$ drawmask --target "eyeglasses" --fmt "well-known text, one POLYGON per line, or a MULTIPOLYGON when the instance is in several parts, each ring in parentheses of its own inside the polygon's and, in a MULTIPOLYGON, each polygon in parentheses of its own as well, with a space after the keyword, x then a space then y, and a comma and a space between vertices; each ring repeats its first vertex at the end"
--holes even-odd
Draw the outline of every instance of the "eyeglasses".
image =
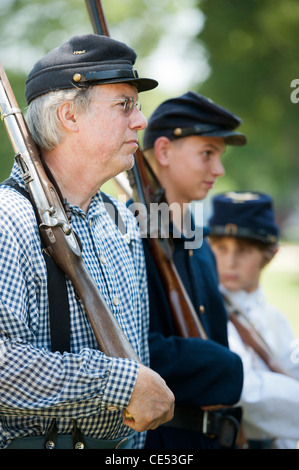
POLYGON ((129 115, 132 112, 134 108, 137 108, 140 112, 141 110, 141 104, 137 101, 133 100, 135 99, 131 97, 123 99, 120 98, 118 100, 117 98, 113 99, 103 99, 91 100, 94 101, 118 101, 121 106, 122 104, 125 115, 129 115))

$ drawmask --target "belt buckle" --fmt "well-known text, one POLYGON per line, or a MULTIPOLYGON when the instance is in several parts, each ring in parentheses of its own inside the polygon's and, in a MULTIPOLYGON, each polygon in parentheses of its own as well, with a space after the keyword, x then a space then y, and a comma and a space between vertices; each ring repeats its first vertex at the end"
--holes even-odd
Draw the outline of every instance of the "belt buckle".
POLYGON ((221 448, 233 448, 235 444, 236 441, 239 428, 239 423, 237 419, 233 416, 228 415, 224 417, 219 434, 219 444, 221 448))
POLYGON ((239 427, 239 423, 238 419, 233 416, 229 414, 222 414, 215 411, 204 411, 203 415, 202 428, 202 432, 207 436, 212 439, 217 437, 221 448, 233 448, 235 444, 236 439, 239 427))

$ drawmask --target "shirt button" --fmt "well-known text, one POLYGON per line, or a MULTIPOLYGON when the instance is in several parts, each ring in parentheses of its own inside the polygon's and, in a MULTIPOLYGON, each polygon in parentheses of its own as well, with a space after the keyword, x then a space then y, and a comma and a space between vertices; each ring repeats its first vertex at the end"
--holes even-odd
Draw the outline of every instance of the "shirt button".
POLYGON ((106 264, 106 259, 104 255, 101 255, 100 258, 101 263, 106 264))
POLYGON ((203 314, 205 313, 205 307, 202 305, 200 305, 199 308, 200 313, 203 314))
POLYGON ((116 411, 118 408, 115 406, 108 406, 107 410, 108 409, 110 411, 116 411))
POLYGON ((124 239, 128 245, 129 243, 130 245, 131 238, 130 240, 130 235, 131 234, 127 233, 124 235, 124 239))
POLYGON ((193 250, 190 249, 189 252, 189 257, 192 257, 193 255, 193 250))
POLYGON ((113 297, 112 301, 115 306, 118 306, 119 304, 119 298, 115 296, 116 297, 113 297))

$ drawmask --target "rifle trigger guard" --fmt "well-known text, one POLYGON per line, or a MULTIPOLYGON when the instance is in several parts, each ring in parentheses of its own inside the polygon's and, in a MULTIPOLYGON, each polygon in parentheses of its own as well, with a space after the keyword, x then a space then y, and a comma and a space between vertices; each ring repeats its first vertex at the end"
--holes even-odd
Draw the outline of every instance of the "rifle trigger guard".
POLYGON ((40 229, 51 229, 55 227, 61 227, 65 235, 69 235, 72 233, 72 229, 71 225, 62 220, 56 219, 55 222, 56 223, 50 224, 43 223, 39 225, 40 229))

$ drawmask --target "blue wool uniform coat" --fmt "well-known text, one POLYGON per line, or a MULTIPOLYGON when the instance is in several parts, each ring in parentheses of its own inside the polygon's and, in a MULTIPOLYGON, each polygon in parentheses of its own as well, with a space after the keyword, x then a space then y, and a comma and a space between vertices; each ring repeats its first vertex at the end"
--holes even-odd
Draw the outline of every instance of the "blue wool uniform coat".
MULTIPOLYGON (((193 338, 184 339, 176 335, 169 306, 163 286, 150 252, 147 238, 143 240, 146 260, 148 278, 150 305, 150 357, 151 367, 163 377, 175 395, 176 405, 198 408, 205 405, 221 404, 232 405, 238 401, 241 393, 243 382, 243 370, 240 358, 228 349, 227 328, 227 314, 218 290, 218 282, 215 259, 206 239, 200 248, 192 250, 184 248, 184 239, 174 238, 174 263, 197 312, 208 335, 208 340, 193 338)), ((201 433, 161 426, 156 431, 148 431, 146 447, 151 448, 212 448, 217 447, 217 442, 206 437, 201 433)))

